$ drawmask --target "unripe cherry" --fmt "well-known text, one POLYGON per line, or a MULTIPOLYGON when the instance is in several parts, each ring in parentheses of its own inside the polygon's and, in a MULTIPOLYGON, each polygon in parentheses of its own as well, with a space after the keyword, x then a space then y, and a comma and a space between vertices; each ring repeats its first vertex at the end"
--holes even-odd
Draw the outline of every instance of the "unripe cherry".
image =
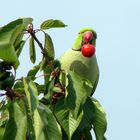
POLYGON ((83 55, 83 56, 88 57, 92 57, 95 53, 95 47, 91 44, 84 44, 81 49, 81 51, 83 55))

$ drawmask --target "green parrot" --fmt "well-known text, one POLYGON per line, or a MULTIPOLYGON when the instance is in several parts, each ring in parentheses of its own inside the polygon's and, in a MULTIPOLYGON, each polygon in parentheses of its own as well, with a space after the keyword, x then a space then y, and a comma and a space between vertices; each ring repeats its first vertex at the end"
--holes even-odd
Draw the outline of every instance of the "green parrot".
POLYGON ((86 79, 92 83, 93 89, 91 94, 90 95, 91 97, 95 90, 98 83, 99 77, 99 69, 95 53, 96 40, 97 36, 96 32, 93 29, 89 28, 85 28, 81 30, 80 31, 76 39, 71 49, 70 49, 63 54, 60 59, 61 67, 62 70, 70 71, 74 71, 76 73, 84 79, 86 79), (89 48, 93 46, 94 48, 94 50, 89 48), (91 46, 90 47, 86 49, 87 46, 91 46), (86 46, 84 49, 83 46, 86 46))

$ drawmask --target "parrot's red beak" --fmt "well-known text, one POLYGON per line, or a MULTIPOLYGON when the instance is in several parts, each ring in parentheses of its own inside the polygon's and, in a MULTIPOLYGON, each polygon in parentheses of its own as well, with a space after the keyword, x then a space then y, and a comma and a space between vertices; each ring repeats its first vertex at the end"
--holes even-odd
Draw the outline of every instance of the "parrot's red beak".
POLYGON ((84 33, 83 36, 83 44, 91 44, 91 42, 93 38, 93 33, 90 31, 88 31, 84 33))

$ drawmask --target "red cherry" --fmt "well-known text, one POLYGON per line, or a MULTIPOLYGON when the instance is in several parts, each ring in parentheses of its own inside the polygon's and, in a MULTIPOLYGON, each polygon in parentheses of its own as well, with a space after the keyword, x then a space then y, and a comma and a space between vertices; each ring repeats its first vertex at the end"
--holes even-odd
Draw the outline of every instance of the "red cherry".
POLYGON ((90 31, 88 31, 83 34, 83 39, 85 43, 89 43, 92 39, 93 37, 93 33, 90 31))
POLYGON ((91 44, 84 44, 81 49, 81 51, 83 55, 83 56, 88 57, 92 57, 95 53, 95 47, 91 44))

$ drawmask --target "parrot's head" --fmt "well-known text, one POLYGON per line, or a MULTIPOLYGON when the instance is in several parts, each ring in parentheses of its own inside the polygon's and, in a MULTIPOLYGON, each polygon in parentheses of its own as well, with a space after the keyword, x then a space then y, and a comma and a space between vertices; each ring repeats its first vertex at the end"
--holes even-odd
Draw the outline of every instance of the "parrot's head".
POLYGON ((90 56, 91 57, 95 52, 96 41, 97 35, 95 31, 93 29, 89 28, 85 28, 81 30, 79 31, 81 32, 79 32, 77 37, 75 41, 73 47, 72 45, 72 50, 77 51, 82 51, 82 53, 85 57, 87 55, 88 58, 90 56), (85 52, 85 56, 84 54, 85 52))

